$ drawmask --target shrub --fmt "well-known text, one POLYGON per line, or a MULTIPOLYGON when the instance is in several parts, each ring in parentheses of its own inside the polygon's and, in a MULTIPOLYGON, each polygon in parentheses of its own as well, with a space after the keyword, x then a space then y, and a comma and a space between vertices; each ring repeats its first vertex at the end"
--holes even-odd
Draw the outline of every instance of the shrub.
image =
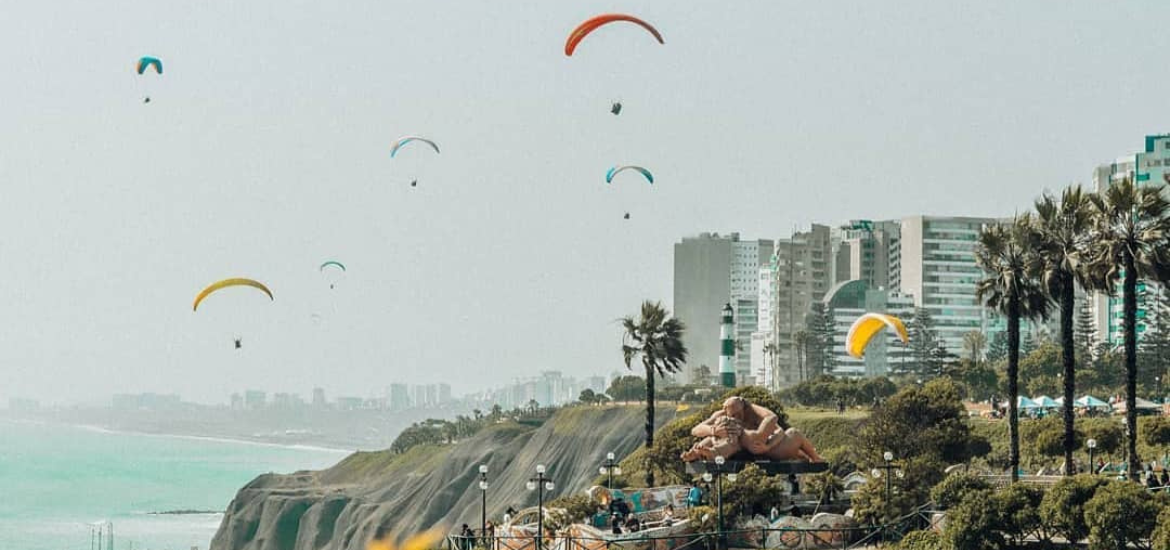
POLYGON ((697 506, 689 509, 688 513, 689 523, 690 527, 697 532, 711 532, 717 530, 717 510, 712 506, 697 506))
POLYGON ((564 496, 548 502, 545 506, 550 509, 563 509, 565 514, 550 514, 550 524, 552 529, 559 529, 567 526, 568 524, 590 518, 596 513, 598 505, 588 495, 580 494, 574 494, 570 496, 564 496))
POLYGON ((988 491, 991 487, 981 477, 971 474, 961 473, 948 476, 932 488, 930 495, 933 502, 940 508, 945 510, 957 505, 971 491, 988 491))
POLYGON ((996 493, 992 497, 990 505, 998 510, 1002 532, 1017 548, 1029 537, 1034 537, 1043 542, 1047 541, 1049 537, 1041 519, 1039 510, 1044 496, 1044 490, 1039 487, 1026 484, 1016 483, 996 493))
POLYGON ((1164 507, 1157 517, 1157 525, 1153 532, 1151 542, 1151 546, 1153 550, 1170 550, 1170 507, 1164 507))
POLYGON ((1000 550, 1007 544, 1002 530, 1002 516, 997 506, 991 505, 987 502, 988 492, 973 491, 967 493, 959 503, 947 512, 946 526, 943 535, 945 540, 953 550, 1000 550))
POLYGON ((751 514, 753 510, 760 510, 767 511, 773 506, 786 500, 788 489, 787 485, 782 476, 769 476, 754 464, 749 464, 740 471, 736 482, 723 481, 723 500, 725 524, 734 524, 741 514, 751 514))
POLYGON ((896 550, 944 550, 944 546, 942 538, 940 534, 936 532, 927 530, 919 530, 908 532, 896 546, 896 550))
POLYGON ((1154 530, 1159 511, 1159 506, 1152 495, 1140 485, 1128 482, 1117 482, 1102 486, 1084 506, 1084 520, 1089 529, 1089 545, 1091 550, 1106 550, 1125 549, 1130 543, 1137 544, 1149 538, 1154 530))
POLYGON ((891 481, 892 492, 888 509, 885 497, 886 480, 884 471, 881 478, 870 478, 854 495, 852 501, 855 517, 862 524, 874 524, 882 522, 886 518, 887 510, 891 517, 897 517, 908 513, 929 500, 931 488, 943 479, 943 465, 931 457, 918 457, 903 461, 901 467, 904 471, 913 473, 900 478, 895 476, 891 481))
POLYGON ((828 471, 808 476, 804 491, 805 494, 817 497, 817 501, 821 504, 828 504, 834 501, 844 490, 843 484, 833 471, 828 471))
POLYGON ((1100 488, 1111 483, 1106 478, 1085 474, 1064 478, 1048 489, 1042 500, 1040 508, 1040 517, 1044 525, 1054 533, 1070 541, 1080 541, 1089 535, 1089 528, 1085 520, 1084 507, 1100 488))

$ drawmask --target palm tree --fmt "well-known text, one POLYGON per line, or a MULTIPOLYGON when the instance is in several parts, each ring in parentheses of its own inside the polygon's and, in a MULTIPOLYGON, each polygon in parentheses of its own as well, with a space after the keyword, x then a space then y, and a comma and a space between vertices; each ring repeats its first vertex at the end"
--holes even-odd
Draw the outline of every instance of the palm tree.
POLYGON ((1136 450, 1137 431, 1135 405, 1137 370, 1136 357, 1137 279, 1141 277, 1167 283, 1170 278, 1170 204, 1161 194, 1161 185, 1138 186, 1129 178, 1107 188, 1091 198, 1095 217, 1095 225, 1089 270, 1093 288, 1114 294, 1118 279, 1122 279, 1123 319, 1123 342, 1126 376, 1126 418, 1129 465, 1129 475, 1135 480, 1141 465, 1136 450))
MULTIPOLYGON (((632 369, 631 363, 636 357, 640 357, 645 373, 646 400, 645 443, 647 449, 652 448, 655 423, 655 375, 664 376, 668 373, 679 372, 686 360, 688 353, 682 341, 683 333, 685 329, 683 322, 670 316, 660 303, 645 301, 641 307, 640 318, 626 317, 621 320, 624 330, 622 350, 626 367, 632 369)), ((647 465, 645 477, 646 487, 654 487, 654 476, 652 468, 647 465)))
POLYGON ((774 390, 777 385, 778 377, 775 368, 775 357, 780 348, 773 342, 769 343, 764 345, 763 350, 767 364, 772 376, 772 384, 774 390))
POLYGON ((1018 481, 1019 457, 1019 443, 1017 402, 1019 378, 1020 320, 1046 317, 1049 303, 1036 276, 1038 260, 1034 253, 1037 237, 1030 216, 1024 215, 1015 219, 1009 224, 989 226, 981 232, 975 251, 976 263, 985 271, 985 277, 976 284, 976 298, 1006 316, 1008 339, 1008 417, 1010 448, 1009 455, 1012 482, 1018 481))
POLYGON ((792 335, 794 348, 794 353, 798 368, 798 382, 803 382, 805 379, 805 367, 804 363, 810 338, 810 333, 805 330, 799 330, 792 335))
POLYGON ((987 346, 987 338, 984 333, 978 330, 973 330, 963 334, 963 348, 968 354, 973 366, 978 366, 979 362, 982 357, 983 351, 987 346))
POLYGON ((1088 246, 1093 226, 1093 210, 1089 195, 1079 186, 1064 189, 1059 202, 1050 192, 1035 201, 1035 221, 1040 241, 1037 251, 1040 258, 1041 278, 1049 297, 1058 305, 1059 311, 1063 375, 1063 411, 1064 433, 1063 439, 1065 468, 1064 475, 1073 476, 1073 453, 1075 448, 1074 413, 1076 362, 1076 344, 1074 336, 1075 297, 1076 285, 1087 286, 1087 262, 1088 246))

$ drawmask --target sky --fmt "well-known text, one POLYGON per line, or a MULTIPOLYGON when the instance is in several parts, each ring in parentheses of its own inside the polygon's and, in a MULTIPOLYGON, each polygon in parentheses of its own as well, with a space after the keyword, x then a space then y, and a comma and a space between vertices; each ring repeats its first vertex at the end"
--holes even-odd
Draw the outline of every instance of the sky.
POLYGON ((457 395, 553 369, 581 377, 622 369, 618 317, 635 312, 643 299, 671 301, 674 241, 703 231, 740 232, 744 238, 786 237, 795 226, 924 214, 999 216, 1025 209, 1041 191, 1089 181, 1093 166, 1140 149, 1145 135, 1170 131, 1165 108, 1170 74, 1161 68, 1170 3, 1160 0, 1109 3, 1093 1, 870 2, 765 0, 718 2, 289 0, 8 0, 0 9, 0 363, 0 398, 31 397, 50 402, 103 402, 114 392, 177 392, 189 400, 218 403, 245 387, 308 394, 318 385, 335 395, 379 395, 390 382, 449 382, 457 395), (664 46, 635 25, 611 24, 586 38, 571 58, 563 54, 564 39, 577 22, 613 10, 638 15, 658 26, 664 46), (267 282, 275 301, 247 288, 220 292, 192 313, 191 300, 207 283, 237 275, 267 282), (656 176, 652 187, 628 171, 607 187, 604 172, 615 164, 643 164, 656 176), (432 137, 443 152, 412 146, 389 158, 393 140, 410 133, 432 137), (144 54, 163 59, 165 74, 136 76, 133 64, 144 54), (349 269, 332 291, 317 267, 330 258, 349 269), (620 117, 608 113, 615 99, 625 104, 620 117))

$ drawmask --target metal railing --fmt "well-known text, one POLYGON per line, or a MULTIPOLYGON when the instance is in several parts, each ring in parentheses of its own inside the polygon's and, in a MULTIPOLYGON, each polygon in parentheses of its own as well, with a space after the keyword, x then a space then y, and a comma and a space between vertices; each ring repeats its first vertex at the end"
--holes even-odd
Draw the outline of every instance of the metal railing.
MULTIPOLYGON (((548 550, 715 550, 728 548, 766 550, 830 550, 837 549, 846 550, 899 540, 907 533, 914 530, 936 528, 934 512, 929 506, 923 506, 885 524, 853 527, 771 528, 745 529, 656 536, 634 532, 607 538, 566 536, 562 534, 552 535, 546 532, 542 547, 548 550)), ((447 537, 446 550, 535 550, 535 535, 515 536, 466 537, 457 534, 447 537)))

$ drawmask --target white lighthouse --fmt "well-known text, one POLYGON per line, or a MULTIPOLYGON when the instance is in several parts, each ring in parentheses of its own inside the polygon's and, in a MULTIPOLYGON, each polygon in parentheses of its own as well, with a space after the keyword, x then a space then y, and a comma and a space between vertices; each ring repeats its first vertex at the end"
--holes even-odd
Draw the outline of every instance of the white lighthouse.
POLYGON ((736 374, 734 366, 735 344, 733 326, 733 311, 729 303, 724 306, 722 313, 722 317, 720 330, 721 348, 719 363, 719 369, 721 385, 728 388, 734 388, 736 384, 736 374))

